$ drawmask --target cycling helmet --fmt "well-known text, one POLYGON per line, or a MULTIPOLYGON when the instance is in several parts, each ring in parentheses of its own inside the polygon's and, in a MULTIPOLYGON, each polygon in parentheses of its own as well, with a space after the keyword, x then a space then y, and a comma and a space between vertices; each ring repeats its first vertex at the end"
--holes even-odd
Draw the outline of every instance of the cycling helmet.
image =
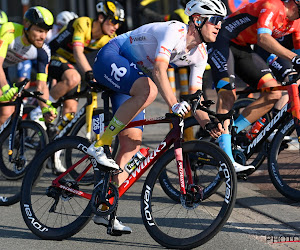
POLYGON ((191 0, 186 4, 185 13, 186 15, 191 16, 195 14, 199 14, 204 16, 207 15, 215 15, 225 17, 227 13, 226 7, 224 3, 222 1, 218 0, 191 0))
POLYGON ((5 12, 1 10, 0 11, 0 25, 4 24, 4 23, 8 22, 8 18, 5 12))
POLYGON ((78 15, 76 13, 68 11, 63 11, 59 13, 56 18, 56 23, 59 25, 63 26, 67 25, 70 21, 76 18, 78 18, 78 15))
POLYGON ((27 10, 24 15, 24 19, 28 21, 31 25, 26 29, 29 30, 32 25, 36 25, 41 28, 46 30, 50 30, 52 28, 54 20, 52 13, 47 9, 43 7, 39 6, 34 6, 36 7, 32 7, 27 10))
POLYGON ((96 6, 96 10, 98 14, 102 14, 106 17, 104 18, 109 18, 118 22, 124 22, 125 20, 125 11, 123 7, 118 1, 112 0, 103 0, 105 1, 100 1, 96 6))

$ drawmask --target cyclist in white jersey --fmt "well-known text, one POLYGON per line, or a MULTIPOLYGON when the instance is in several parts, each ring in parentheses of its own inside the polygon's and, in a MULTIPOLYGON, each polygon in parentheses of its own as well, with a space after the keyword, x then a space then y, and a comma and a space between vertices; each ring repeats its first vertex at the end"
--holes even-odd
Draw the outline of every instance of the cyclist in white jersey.
MULTIPOLYGON (((99 51, 93 67, 93 71, 96 81, 117 92, 118 99, 112 102, 114 111, 116 111, 112 120, 98 142, 93 143, 88 149, 88 154, 92 155, 99 163, 114 169, 122 168, 139 149, 142 141, 142 128, 131 128, 123 130, 126 125, 155 100, 158 90, 174 113, 183 116, 189 112, 190 108, 187 102, 178 102, 172 90, 167 74, 167 70, 170 65, 175 67, 190 66, 190 84, 202 85, 202 79, 207 61, 206 43, 215 41, 221 27, 221 23, 226 13, 226 6, 220 0, 192 0, 186 4, 185 12, 190 20, 188 25, 177 21, 147 24, 137 29, 121 35, 113 39, 99 51), (117 133, 120 141, 120 149, 115 162, 110 156, 109 147, 117 133), (127 98, 122 99, 125 95, 127 98)), ((197 119, 203 127, 211 121, 205 112, 198 111, 197 119)), ((119 186, 129 175, 124 171, 116 177, 115 181, 119 186)), ((215 137, 221 134, 222 128, 220 124, 212 131, 211 135, 215 137)), ((93 218, 95 223, 104 224, 105 218, 97 217, 93 218)), ((131 232, 130 228, 123 226, 120 231, 127 233, 131 232)))

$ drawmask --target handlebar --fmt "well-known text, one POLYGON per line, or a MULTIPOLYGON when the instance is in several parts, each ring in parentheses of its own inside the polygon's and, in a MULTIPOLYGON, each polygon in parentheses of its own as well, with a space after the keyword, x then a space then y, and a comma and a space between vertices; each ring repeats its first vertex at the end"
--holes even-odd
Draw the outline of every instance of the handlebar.
POLYGON ((202 90, 198 90, 193 94, 185 95, 181 95, 180 98, 181 100, 186 101, 191 105, 192 112, 195 114, 197 109, 199 109, 218 119, 221 123, 226 120, 231 118, 234 113, 234 110, 230 110, 228 113, 224 114, 218 114, 215 112, 207 108, 208 107, 216 102, 210 100, 201 102, 201 98, 203 94, 203 92, 202 90))

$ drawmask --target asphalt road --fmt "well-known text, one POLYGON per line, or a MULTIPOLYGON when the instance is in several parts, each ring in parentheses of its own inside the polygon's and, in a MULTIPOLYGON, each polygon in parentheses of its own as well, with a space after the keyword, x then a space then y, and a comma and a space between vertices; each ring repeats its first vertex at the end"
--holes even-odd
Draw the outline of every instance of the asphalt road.
MULTIPOLYGON (((211 240, 200 248, 198 249, 300 249, 300 242, 287 242, 285 241, 300 240, 300 228, 299 203, 292 202, 281 196, 274 188, 269 180, 265 162, 262 167, 245 181, 239 181, 238 186, 238 192, 236 205, 228 221, 222 230, 211 240)), ((84 229, 74 236, 66 240, 60 241, 48 241, 39 239, 28 229, 23 221, 20 210, 19 203, 9 207, 1 207, 0 234, 0 249, 7 250, 52 249, 62 249, 66 250, 71 249, 125 249, 162 249, 162 247, 151 238, 147 232, 143 224, 140 213, 140 195, 143 183, 143 177, 122 197, 119 204, 118 215, 121 221, 132 228, 132 234, 115 237, 106 234, 106 229, 91 222, 84 229)), ((145 128, 144 139, 144 145, 153 148, 163 139, 165 134, 168 129, 168 125, 164 124, 157 127, 145 128)), ((147 111, 147 117, 154 117, 163 115, 167 110, 166 106, 160 97, 147 111)))

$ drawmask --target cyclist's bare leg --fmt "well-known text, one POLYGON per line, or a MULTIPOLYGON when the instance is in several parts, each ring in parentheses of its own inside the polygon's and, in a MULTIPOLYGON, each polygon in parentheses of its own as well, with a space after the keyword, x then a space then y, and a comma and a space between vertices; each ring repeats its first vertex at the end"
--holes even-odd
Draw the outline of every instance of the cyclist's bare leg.
POLYGON ((13 106, 4 106, 0 108, 0 125, 2 125, 13 113, 15 109, 15 107, 13 106))
MULTIPOLYGON (((115 158, 116 163, 123 169, 126 164, 127 164, 134 154, 135 154, 139 151, 142 140, 142 130, 138 128, 129 128, 122 131, 118 134, 119 142, 119 150, 115 158)), ((119 185, 120 185, 127 179, 128 175, 127 171, 123 171, 123 172, 116 176, 115 175, 114 181, 119 185)))
POLYGON ((78 103, 79 102, 73 99, 69 99, 69 100, 64 101, 63 110, 63 115, 65 115, 67 113, 76 113, 77 111, 78 103))
POLYGON ((79 84, 81 80, 81 76, 80 75, 76 69, 69 69, 65 71, 62 76, 62 80, 58 82, 55 86, 52 87, 50 91, 50 95, 56 100, 68 93, 70 91, 79 84))
POLYGON ((117 110, 113 118, 101 137, 96 143, 91 145, 88 149, 88 154, 94 156, 99 163, 112 168, 120 168, 117 164, 106 157, 106 153, 104 152, 105 148, 104 145, 111 146, 113 138, 131 121, 134 117, 148 106, 154 101, 157 95, 158 90, 155 84, 150 78, 146 77, 141 77, 134 82, 130 90, 131 98, 127 99, 117 110))
MULTIPOLYGON (((222 114, 228 113, 231 110, 236 99, 236 95, 235 90, 228 90, 222 89, 224 90, 220 90, 218 93, 217 110, 216 108, 217 113, 222 114)), ((225 131, 224 134, 229 134, 229 129, 228 129, 230 122, 230 120, 226 120, 224 123, 224 127, 225 131)))
POLYGON ((136 80, 132 86, 130 92, 131 98, 125 101, 118 109, 115 114, 115 118, 116 116, 123 124, 127 124, 139 113, 144 109, 150 105, 155 99, 157 95, 158 91, 156 86, 155 84, 150 78, 146 77, 141 77, 136 80))
MULTIPOLYGON (((274 91, 270 92, 263 92, 259 98, 243 110, 242 115, 251 123, 252 123, 268 112, 281 97, 281 91, 274 91)), ((279 84, 274 81, 270 81, 263 84, 262 87, 266 87, 279 86, 279 84)))

